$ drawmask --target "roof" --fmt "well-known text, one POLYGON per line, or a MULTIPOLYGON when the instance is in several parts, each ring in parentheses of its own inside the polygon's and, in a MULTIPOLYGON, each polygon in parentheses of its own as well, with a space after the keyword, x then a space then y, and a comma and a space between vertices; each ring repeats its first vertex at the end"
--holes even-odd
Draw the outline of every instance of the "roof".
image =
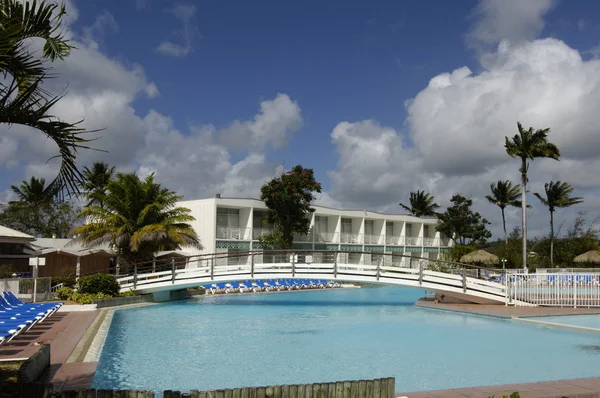
POLYGON ((32 241, 36 238, 35 237, 19 231, 0 225, 0 239, 5 238, 7 238, 11 240, 19 240, 32 241))
POLYGON ((80 242, 73 241, 72 239, 50 238, 39 238, 29 244, 31 251, 38 255, 43 255, 53 253, 62 253, 77 256, 85 256, 98 253, 102 253, 112 255, 116 253, 106 245, 91 248, 83 246, 80 242))

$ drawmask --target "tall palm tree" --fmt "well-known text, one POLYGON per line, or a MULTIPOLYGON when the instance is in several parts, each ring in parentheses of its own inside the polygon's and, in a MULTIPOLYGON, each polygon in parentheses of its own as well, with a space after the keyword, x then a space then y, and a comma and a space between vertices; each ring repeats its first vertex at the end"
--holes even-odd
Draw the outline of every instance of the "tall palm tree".
POLYGON ((58 147, 61 164, 58 176, 49 184, 60 188, 65 187, 68 193, 77 191, 77 183, 81 176, 75 164, 77 148, 87 148, 84 144, 89 141, 82 136, 85 132, 77 123, 72 124, 59 120, 50 113, 50 110, 63 96, 53 96, 42 88, 42 82, 49 77, 47 61, 53 61, 67 57, 72 47, 65 38, 65 30, 61 20, 66 13, 65 7, 40 1, 1 0, 0 5, 0 75, 5 78, 0 83, 0 123, 11 125, 23 125, 38 130, 55 142, 58 147), (42 38, 45 42, 41 56, 29 50, 28 38, 42 38))
POLYGON ((91 169, 86 166, 83 171, 83 182, 81 183, 81 187, 89 200, 86 206, 97 205, 103 208, 103 204, 107 186, 109 181, 113 177, 115 166, 109 167, 108 163, 100 162, 95 162, 91 169))
POLYGON ((556 208, 566 208, 583 202, 583 197, 572 197, 570 196, 574 189, 568 183, 559 181, 555 182, 551 181, 545 184, 545 197, 538 193, 533 194, 541 201, 543 205, 549 208, 550 214, 550 261, 553 266, 553 245, 554 237, 553 214, 556 208))
POLYGON ((505 208, 508 206, 521 207, 521 201, 519 200, 520 192, 519 187, 507 180, 505 181, 500 180, 495 184, 490 184, 492 195, 486 195, 486 199, 497 206, 500 207, 502 215, 503 227, 505 239, 505 244, 508 244, 508 237, 505 218, 505 208))
POLYGON ((23 202, 23 204, 32 205, 46 204, 51 202, 57 193, 52 185, 46 186, 44 178, 31 177, 29 181, 23 181, 19 186, 11 185, 11 189, 18 197, 20 202, 23 202))
POLYGON ((73 241, 79 241, 89 247, 99 246, 107 243, 117 250, 120 257, 128 263, 149 260, 155 252, 163 250, 173 250, 186 246, 198 248, 202 247, 194 230, 189 223, 194 220, 189 209, 175 206, 182 197, 154 182, 153 174, 142 180, 134 173, 117 173, 116 178, 109 180, 103 207, 92 205, 83 209, 79 215, 87 223, 71 231, 78 236, 73 241))
POLYGON ((521 166, 519 170, 521 174, 521 186, 522 224, 522 246, 523 268, 525 269, 527 265, 527 237, 526 198, 526 188, 528 181, 527 173, 528 169, 528 159, 533 160, 536 158, 549 158, 558 160, 560 156, 560 151, 556 145, 548 141, 548 135, 550 128, 534 131, 532 127, 527 130, 523 129, 522 125, 517 122, 518 132, 512 139, 505 137, 505 147, 507 154, 513 158, 521 158, 521 166))
POLYGON ((409 197, 410 206, 407 206, 401 203, 399 205, 416 217, 432 216, 436 216, 436 209, 440 207, 437 203, 434 202, 434 197, 429 194, 422 191, 418 191, 414 192, 410 192, 410 199, 409 197))

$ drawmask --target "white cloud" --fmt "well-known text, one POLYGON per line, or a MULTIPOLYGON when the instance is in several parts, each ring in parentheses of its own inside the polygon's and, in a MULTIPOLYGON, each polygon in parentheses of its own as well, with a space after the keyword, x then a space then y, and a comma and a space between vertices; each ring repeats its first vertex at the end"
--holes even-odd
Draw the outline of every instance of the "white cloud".
POLYGON ((173 14, 182 27, 173 33, 178 39, 179 43, 169 40, 164 40, 156 47, 156 51, 162 54, 177 57, 182 57, 187 55, 193 48, 193 41, 197 34, 197 29, 194 23, 194 19, 196 10, 195 6, 191 4, 177 4, 167 11, 173 14))
POLYGON ((282 147, 288 140, 293 132, 299 130, 302 125, 301 111, 297 102, 291 100, 289 96, 285 94, 278 94, 275 99, 262 101, 260 105, 260 112, 251 121, 242 121, 236 120, 228 127, 218 133, 220 142, 234 150, 241 151, 264 151, 269 145, 275 149, 282 147))
POLYGON ((98 49, 104 36, 109 33, 115 34, 119 32, 119 26, 114 16, 106 10, 104 10, 98 14, 95 21, 91 26, 83 28, 82 40, 84 41, 89 48, 98 49))
POLYGON ((539 35, 545 25, 543 16, 557 4, 557 0, 537 0, 533 1, 513 0, 480 0, 472 15, 476 20, 467 36, 467 41, 470 47, 481 49, 490 46, 494 47, 502 40, 507 40, 512 43, 516 44, 534 39, 539 35))

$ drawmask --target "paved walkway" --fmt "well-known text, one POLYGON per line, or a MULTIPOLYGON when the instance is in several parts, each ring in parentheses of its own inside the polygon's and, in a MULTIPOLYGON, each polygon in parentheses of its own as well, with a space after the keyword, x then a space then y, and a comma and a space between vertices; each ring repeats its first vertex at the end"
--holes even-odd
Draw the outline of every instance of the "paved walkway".
POLYGON ((415 305, 420 307, 459 312, 472 314, 483 315, 505 318, 515 318, 538 317, 552 316, 573 315, 596 314, 600 314, 600 308, 571 308, 549 307, 522 307, 499 305, 465 304, 459 304, 435 303, 431 300, 425 300, 421 299, 415 305))
POLYGON ((505 393, 509 396, 514 392, 518 392, 521 398, 573 397, 584 398, 595 398, 600 397, 600 378, 587 378, 583 379, 577 379, 506 385, 477 387, 471 388, 463 388, 444 390, 438 390, 422 392, 414 392, 400 393, 395 396, 400 397, 405 396, 411 398, 462 398, 466 397, 477 398, 487 398, 493 395, 497 398, 501 398, 505 393))
POLYGON ((29 357, 39 350, 40 344, 50 344, 51 360, 50 369, 45 377, 47 381, 55 385, 55 391, 82 389, 90 386, 93 378, 97 363, 93 362, 89 363, 67 363, 69 359, 100 311, 58 312, 26 332, 18 336, 9 343, 0 348, 0 359, 21 359, 29 357))

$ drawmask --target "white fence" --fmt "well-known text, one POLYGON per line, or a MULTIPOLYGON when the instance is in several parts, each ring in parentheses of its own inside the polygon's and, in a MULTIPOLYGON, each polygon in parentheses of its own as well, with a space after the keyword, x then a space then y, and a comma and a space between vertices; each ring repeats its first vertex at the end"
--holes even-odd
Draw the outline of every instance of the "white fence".
MULTIPOLYGON (((9 291, 15 294, 22 302, 33 302, 33 294, 34 278, 16 278, 14 279, 0 279, 0 292, 5 291, 9 291)), ((45 301, 51 299, 51 278, 37 278, 37 292, 36 301, 45 301)))
POLYGON ((600 307, 600 272, 577 272, 543 273, 527 274, 522 272, 509 274, 507 283, 508 304, 520 305, 519 303, 528 303, 541 306, 574 307, 600 307))

